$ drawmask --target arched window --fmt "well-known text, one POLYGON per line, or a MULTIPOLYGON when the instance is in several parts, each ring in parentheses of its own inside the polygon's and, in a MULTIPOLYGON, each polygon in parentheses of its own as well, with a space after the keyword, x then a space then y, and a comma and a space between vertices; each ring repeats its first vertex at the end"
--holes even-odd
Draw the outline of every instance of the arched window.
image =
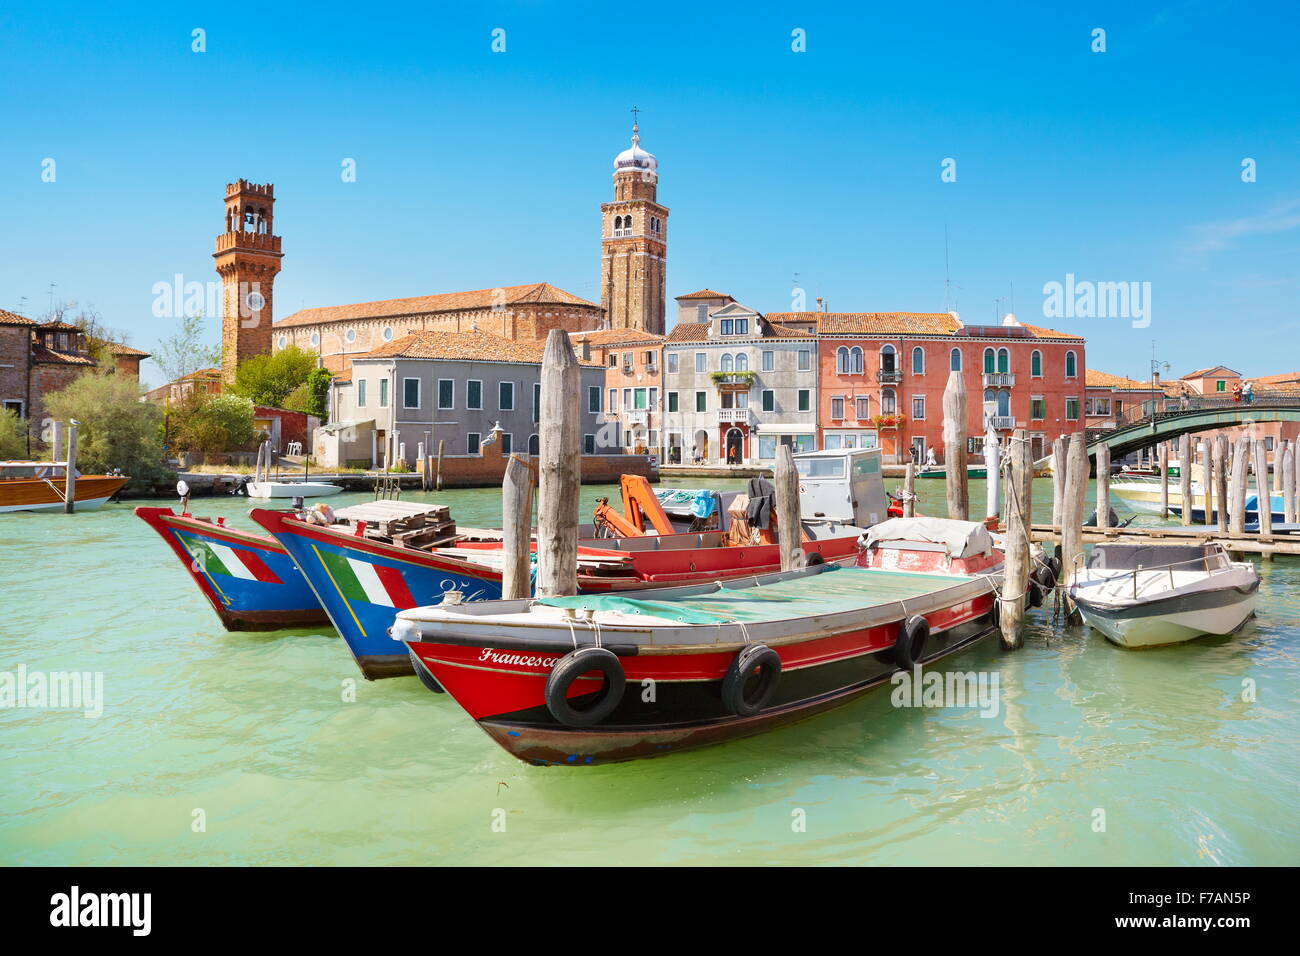
POLYGON ((1075 352, 1067 350, 1065 358, 1065 377, 1077 377, 1077 360, 1075 352))
POLYGON ((863 350, 859 347, 853 347, 850 353, 850 366, 852 374, 859 375, 863 374, 864 370, 864 355, 863 350))
POLYGON ((531 434, 528 440, 528 455, 533 456, 538 456, 540 452, 540 443, 538 434, 531 434))
POLYGON ((880 351, 880 369, 884 372, 892 372, 896 371, 896 351, 892 345, 884 345, 880 351))
POLYGON ((1031 377, 1042 377, 1042 353, 1035 349, 1031 354, 1031 377))
POLYGON ((748 358, 747 353, 737 353, 735 357, 735 370, 738 372, 748 371, 748 358))
POLYGON ((720 369, 723 372, 732 372, 734 367, 732 356, 728 353, 724 353, 721 358, 720 369))
POLYGON ((915 375, 922 375, 925 371, 925 357, 923 348, 919 347, 913 347, 912 354, 912 373, 915 375))
POLYGON ((1010 416, 1010 393, 1005 390, 999 390, 996 397, 998 413, 999 416, 1010 416))
POLYGON ((985 348, 983 355, 983 370, 985 374, 993 374, 995 370, 995 354, 993 348, 985 348))
POLYGON ((962 355, 961 350, 957 348, 953 348, 950 353, 950 370, 955 371, 962 371, 962 355))
POLYGON ((849 374, 849 351, 847 347, 840 346, 837 350, 836 355, 837 373, 843 375, 849 374))
POLYGON ((884 388, 881 393, 881 413, 887 415, 894 414, 896 410, 896 394, 894 389, 890 388, 884 388))
POLYGON ((1005 374, 1009 372, 1009 350, 1005 348, 1000 348, 997 354, 997 369, 998 373, 1005 374))

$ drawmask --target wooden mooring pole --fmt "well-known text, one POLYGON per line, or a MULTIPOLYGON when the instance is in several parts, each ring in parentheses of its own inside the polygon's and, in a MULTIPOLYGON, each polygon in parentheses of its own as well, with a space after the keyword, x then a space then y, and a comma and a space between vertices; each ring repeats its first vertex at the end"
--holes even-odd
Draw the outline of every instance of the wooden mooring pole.
POLYGON ((1062 435, 1053 443, 1052 462, 1052 524, 1059 527, 1063 524, 1061 516, 1063 504, 1065 497, 1065 486, 1068 467, 1068 455, 1070 439, 1068 435, 1062 435))
POLYGON ((953 369, 950 373, 943 397, 943 431, 945 450, 945 467, 948 515, 952 519, 969 520, 967 461, 967 406, 964 374, 953 369))
POLYGON ((441 491, 443 487, 442 469, 445 444, 445 439, 439 439, 437 456, 436 477, 436 490, 441 491))
POLYGON ((73 419, 68 422, 64 504, 64 513, 71 514, 75 513, 76 487, 77 432, 80 423, 73 419))
POLYGON ((1216 436, 1213 454, 1215 473, 1215 495, 1217 519, 1217 525, 1221 533, 1225 534, 1229 531, 1228 520, 1228 484, 1229 466, 1228 443, 1225 435, 1220 434, 1216 436))
POLYGON ((531 537, 533 489, 531 470, 526 462, 513 453, 508 459, 503 480, 503 551, 504 561, 502 595, 503 599, 520 599, 530 597, 531 537))
MULTIPOLYGON (((1263 536, 1272 536, 1272 516, 1269 475, 1267 465, 1267 449, 1264 439, 1258 439, 1252 442, 1253 458, 1253 470, 1255 475, 1258 522, 1258 532, 1263 536)), ((1271 560, 1272 556, 1271 552, 1266 552, 1263 560, 1271 560)))
POLYGON ((905 466, 902 509, 904 517, 915 517, 915 463, 909 461, 905 466))
POLYGON ((541 373, 539 428, 538 558, 536 592, 539 597, 575 595, 577 588, 577 543, 581 456, 580 368, 566 331, 552 328, 546 343, 541 373))
POLYGON ((1061 572, 1063 584, 1068 584, 1083 554, 1083 524, 1090 463, 1084 432, 1076 432, 1070 436, 1065 486, 1062 504, 1061 523, 1061 572))
POLYGON ((1019 429, 1014 432, 1007 454, 1009 464, 1004 546, 1004 573, 1001 592, 1000 619, 1001 643, 1004 648, 1017 649, 1024 645, 1022 630, 1030 574, 1029 529, 1032 522, 1032 502, 1024 497, 1032 479, 1032 463, 1025 430, 1019 429))
POLYGON ((1110 527, 1110 511, 1109 488, 1111 458, 1109 444, 1103 443, 1098 446, 1096 454, 1096 527, 1101 528, 1110 527))
POLYGON ((1161 443, 1158 448, 1158 469, 1161 486, 1161 519, 1167 518, 1169 514, 1169 477, 1168 472, 1170 455, 1168 443, 1161 443))
POLYGON ((1284 523, 1295 523, 1297 519, 1296 455, 1296 444, 1289 440, 1283 453, 1282 466, 1282 492, 1284 504, 1284 523))
POLYGON ((1000 444, 995 431, 990 424, 984 436, 984 455, 986 470, 986 517, 997 519, 1001 513, 1001 476, 1002 456, 1000 444))
POLYGON ((1192 488, 1192 478, 1194 451, 1194 444, 1191 434, 1184 434, 1181 439, 1179 487, 1180 487, 1181 510, 1180 521, 1183 526, 1190 526, 1192 522, 1192 509, 1193 505, 1192 488))
POLYGON ((1273 454, 1273 472, 1272 485, 1274 494, 1280 494, 1282 490, 1282 454, 1287 445, 1286 440, 1282 440, 1275 443, 1273 454))
POLYGON ((1229 532, 1234 535, 1243 534, 1245 529, 1245 505, 1247 494, 1248 463, 1250 444, 1250 439, 1244 435, 1236 441, 1232 454, 1230 509, 1230 519, 1229 532))
POLYGON ((782 571, 789 571, 804 566, 804 555, 801 544, 801 520, 798 473, 791 445, 782 444, 778 448, 774 471, 775 502, 779 551, 782 571))
POLYGON ((1201 445, 1203 500, 1204 513, 1203 524, 1208 527, 1213 525, 1215 521, 1214 510, 1214 493, 1215 481, 1213 451, 1213 443, 1210 436, 1206 436, 1201 445))

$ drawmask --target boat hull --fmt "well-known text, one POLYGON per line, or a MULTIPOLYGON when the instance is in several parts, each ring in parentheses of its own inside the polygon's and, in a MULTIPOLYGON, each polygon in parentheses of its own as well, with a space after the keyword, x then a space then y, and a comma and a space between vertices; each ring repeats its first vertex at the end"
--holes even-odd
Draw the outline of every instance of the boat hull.
MULTIPOLYGON (((0 482, 0 513, 27 511, 62 511, 64 507, 62 478, 50 484, 40 480, 8 479, 0 482)), ((129 481, 129 477, 103 476, 83 476, 77 480, 75 490, 75 511, 96 510, 112 498, 129 481)))
POLYGON ((256 499, 286 499, 328 496, 342 492, 343 488, 337 485, 321 482, 266 482, 255 481, 246 483, 247 496, 256 499))
MULTIPOLYGON (((529 650, 504 638, 493 646, 413 639, 408 646, 428 671, 495 742, 519 759, 532 764, 570 766, 600 764, 669 754, 757 734, 843 705, 885 684, 901 669, 893 654, 904 621, 896 620, 872 626, 806 634, 786 643, 770 645, 782 659, 777 694, 757 715, 737 716, 724 709, 722 684, 736 650, 695 648, 690 652, 606 643, 620 657, 628 687, 616 710, 595 728, 573 728, 557 722, 545 703, 545 688, 551 668, 564 656, 563 650, 529 650), (646 700, 645 688, 653 688, 652 700, 646 700)), ((995 630, 994 599, 990 589, 967 591, 962 599, 924 614, 931 628, 922 664, 931 664, 974 645, 995 630)), ((575 681, 570 699, 599 691, 599 678, 584 677, 575 681)))
POLYGON ((1236 632, 1255 611, 1258 585, 1252 588, 1227 588, 1189 594, 1130 607, 1111 607, 1074 596, 1085 622, 1113 643, 1125 648, 1143 648, 1182 643, 1204 636, 1224 636, 1236 632))
POLYGON ((254 534, 176 514, 169 507, 135 507, 135 514, 147 523, 166 542, 228 631, 261 631, 329 624, 328 616, 286 550, 270 535, 254 534))

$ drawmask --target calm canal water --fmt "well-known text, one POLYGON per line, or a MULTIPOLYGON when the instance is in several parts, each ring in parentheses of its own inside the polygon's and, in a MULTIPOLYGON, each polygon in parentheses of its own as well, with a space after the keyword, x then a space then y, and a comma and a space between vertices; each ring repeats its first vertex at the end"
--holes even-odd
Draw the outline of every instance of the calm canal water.
MULTIPOLYGON (((1003 697, 995 717, 970 709, 895 709, 887 689, 831 713, 757 738, 656 760, 582 769, 527 767, 493 745, 449 698, 429 695, 413 677, 367 684, 331 632, 289 631, 264 635, 226 633, 163 543, 122 503, 85 515, 4 515, 0 560, 0 671, 96 671, 104 674, 104 715, 91 720, 74 711, 0 709, 0 862, 11 864, 818 864, 1296 864, 1300 857, 1300 559, 1264 563, 1259 617, 1235 638, 1142 652, 1121 651, 1086 629, 1055 624, 1036 611, 1025 650, 1003 654, 994 638, 939 667, 996 673, 1003 697), (356 680, 356 701, 344 702, 344 686, 356 680), (193 832, 198 810, 207 829, 193 832), (1255 702, 1241 700, 1253 682, 1255 702)), ((499 492, 484 488, 426 496, 449 504, 461 525, 499 526, 499 492)), ((248 525, 245 499, 198 499, 193 510, 248 525)), ((942 514, 943 482, 922 481, 921 511, 942 514)), ((1048 517, 1049 481, 1035 484, 1039 520, 1048 517)), ((615 489, 587 487, 583 507, 615 489)), ((971 500, 983 502, 983 482, 974 481, 971 500)))

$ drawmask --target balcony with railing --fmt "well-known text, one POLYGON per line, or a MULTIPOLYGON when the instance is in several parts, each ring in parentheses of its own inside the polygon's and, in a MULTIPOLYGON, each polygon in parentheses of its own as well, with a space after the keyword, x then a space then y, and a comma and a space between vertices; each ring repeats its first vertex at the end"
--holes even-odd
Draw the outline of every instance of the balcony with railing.
POLYGON ((986 416, 986 422, 995 430, 1012 430, 1016 427, 1014 415, 994 415, 992 416, 986 416))
POLYGON ((649 409, 624 409, 623 417, 626 424, 631 425, 649 425, 649 409))
POLYGON ((903 377, 902 371, 897 369, 890 370, 880 369, 877 373, 877 379, 879 383, 886 384, 895 384, 901 382, 903 377))
POLYGON ((1004 372, 997 372, 995 373, 985 372, 982 377, 983 387, 987 388, 992 387, 1014 387, 1015 383, 1015 378, 1014 373, 1004 372))
POLYGON ((746 424, 750 421, 750 408, 722 408, 717 411, 719 424, 733 424, 737 423, 746 424))

